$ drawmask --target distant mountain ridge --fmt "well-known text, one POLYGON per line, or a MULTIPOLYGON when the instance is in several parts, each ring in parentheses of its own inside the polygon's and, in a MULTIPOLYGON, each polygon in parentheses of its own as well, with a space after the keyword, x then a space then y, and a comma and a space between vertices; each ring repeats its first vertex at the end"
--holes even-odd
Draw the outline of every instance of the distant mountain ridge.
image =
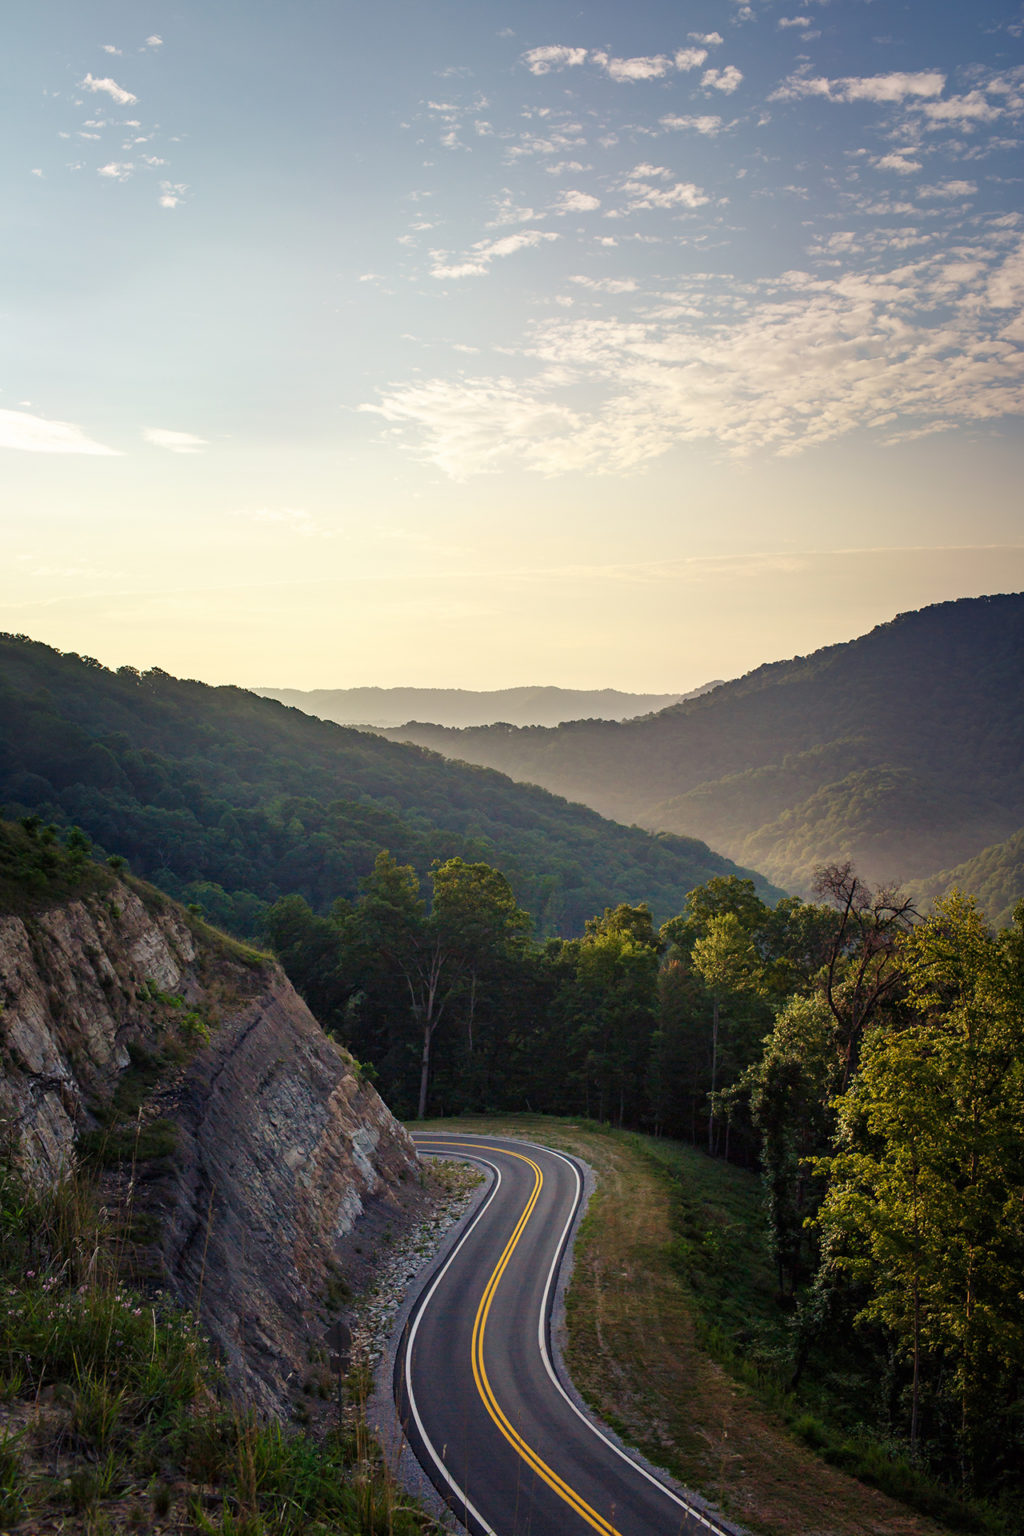
POLYGON ((1018 832, 1024 825, 1024 593, 948 602, 898 616, 856 640, 768 666, 644 719, 627 722, 579 722, 552 729, 494 727, 456 732, 416 726, 386 733, 548 788, 628 823, 698 836, 791 889, 807 890, 815 866, 850 856, 868 878, 927 883, 997 845, 1009 844, 997 857, 1001 890, 1024 887, 1018 832))
POLYGON ((613 689, 578 690, 547 686, 526 686, 487 691, 408 687, 368 687, 306 690, 259 687, 252 691, 326 720, 345 725, 388 728, 414 721, 428 721, 454 729, 502 722, 517 725, 557 725, 571 720, 590 719, 622 720, 645 715, 698 696, 720 685, 718 679, 688 693, 634 694, 613 689))
MULTIPOLYGON (((602 819, 593 811, 502 776, 321 720, 239 688, 210 686, 128 666, 112 672, 92 658, 61 652, 24 636, 0 634, 0 804, 12 820, 35 814, 60 826, 78 825, 109 855, 125 856, 133 869, 184 902, 198 902, 211 920, 240 934, 253 933, 266 904, 295 891, 322 912, 338 897, 353 898, 383 847, 424 875, 434 859, 481 860, 501 869, 543 933, 574 934, 606 905, 647 900, 660 920, 681 910, 689 890, 717 874, 750 874, 696 840, 650 834, 602 819)), ((780 894, 755 876, 764 895, 780 894)))

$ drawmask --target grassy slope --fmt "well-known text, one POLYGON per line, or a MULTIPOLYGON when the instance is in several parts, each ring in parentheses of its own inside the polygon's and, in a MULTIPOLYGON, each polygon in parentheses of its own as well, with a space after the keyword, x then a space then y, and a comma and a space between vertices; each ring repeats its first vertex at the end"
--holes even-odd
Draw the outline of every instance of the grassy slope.
POLYGON ((760 1536, 937 1536, 943 1527, 821 1460, 787 1428, 792 1405, 768 1402, 744 1376, 741 1356, 727 1370, 712 1357, 728 1353, 728 1340, 748 1339, 762 1351, 771 1343, 773 1281, 759 1240, 760 1186, 755 1178, 684 1145, 544 1117, 459 1118, 460 1130, 518 1135, 580 1155, 595 1171, 599 1182, 577 1243, 575 1268, 567 1301, 570 1333, 567 1360, 573 1379, 594 1408, 630 1442, 760 1536))
POLYGON ((27 1192, 9 1170, 0 1169, 0 1288, 4 1322, 0 1335, 0 1531, 16 1536, 114 1536, 114 1532, 186 1533, 225 1536, 413 1536, 434 1524, 400 1495, 368 1438, 357 1402, 320 1435, 255 1417, 229 1395, 194 1320, 156 1296, 134 1292, 120 1281, 125 1258, 123 1233, 95 1189, 80 1175, 42 1197, 27 1192))

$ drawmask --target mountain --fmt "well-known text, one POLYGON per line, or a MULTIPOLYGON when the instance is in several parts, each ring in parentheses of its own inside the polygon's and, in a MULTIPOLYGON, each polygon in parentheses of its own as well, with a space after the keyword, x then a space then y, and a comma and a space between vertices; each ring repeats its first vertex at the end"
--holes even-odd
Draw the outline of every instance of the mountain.
POLYGON ((935 900, 953 887, 975 894, 983 911, 993 924, 1000 927, 1010 925, 1014 909, 1024 896, 1024 826, 1004 842, 989 846, 972 858, 921 883, 918 888, 923 900, 935 900))
POLYGON ((464 761, 481 763, 591 805, 606 816, 704 839, 790 888, 806 890, 816 865, 850 856, 867 878, 924 882, 1013 837, 1024 824, 1024 594, 1006 594, 941 604, 898 616, 856 640, 768 666, 645 719, 622 723, 578 722, 552 729, 499 727, 459 731, 410 725, 388 736, 417 742, 464 761))
POLYGON ((654 712, 681 701, 693 698, 718 686, 717 680, 685 694, 632 694, 610 689, 587 691, 544 686, 521 687, 492 691, 409 687, 300 690, 259 687, 251 691, 299 709, 308 714, 340 724, 386 728, 412 721, 429 721, 456 728, 502 722, 520 725, 555 725, 567 721, 588 718, 622 720, 654 712))
POLYGON ((239 688, 179 680, 158 669, 109 671, 99 663, 16 635, 0 637, 0 805, 15 819, 34 814, 63 826, 77 824, 108 854, 127 857, 133 870, 184 901, 198 903, 212 920, 238 934, 253 933, 267 903, 295 891, 322 912, 338 897, 354 897, 382 847, 424 873, 434 858, 482 860, 501 868, 542 933, 574 934, 608 903, 647 901, 660 919, 680 911, 688 891, 718 873, 739 872, 700 841, 624 827, 536 787, 521 786, 500 775, 314 718, 239 688))

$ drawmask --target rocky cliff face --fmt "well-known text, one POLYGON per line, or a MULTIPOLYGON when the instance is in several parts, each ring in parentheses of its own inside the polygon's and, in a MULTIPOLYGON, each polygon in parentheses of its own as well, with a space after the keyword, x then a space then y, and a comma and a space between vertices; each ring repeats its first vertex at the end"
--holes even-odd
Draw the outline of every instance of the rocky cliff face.
POLYGON ((79 899, 0 918, 0 1133, 17 1161, 35 1182, 51 1182, 72 1166, 83 1130, 99 1148, 108 1196, 127 1205, 136 1231, 144 1234, 148 1276, 200 1311, 202 1323, 223 1354, 231 1379, 262 1407, 278 1411, 299 1383, 312 1347, 322 1343, 325 1298, 345 1294, 347 1273, 366 1267, 376 1240, 419 1196, 411 1141, 349 1059, 321 1030, 278 967, 225 942, 149 889, 112 879, 79 899), (104 1139, 125 1104, 140 1105, 136 1118, 116 1131, 135 1153, 104 1158, 104 1139), (156 1124, 163 1134, 155 1143, 145 1132, 156 1124))

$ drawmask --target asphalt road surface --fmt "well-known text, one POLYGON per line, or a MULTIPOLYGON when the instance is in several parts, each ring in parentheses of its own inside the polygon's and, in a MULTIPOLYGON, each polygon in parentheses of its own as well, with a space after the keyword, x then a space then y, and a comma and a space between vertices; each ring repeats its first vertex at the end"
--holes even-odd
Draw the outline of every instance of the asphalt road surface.
POLYGON ((550 1315, 559 1267, 582 1194, 582 1177, 574 1160, 530 1143, 456 1134, 445 1136, 422 1134, 415 1138, 421 1154, 474 1161, 493 1171, 492 1187, 456 1246, 412 1310, 395 1366, 395 1392, 403 1427, 429 1478, 473 1536, 716 1536, 728 1536, 733 1529, 697 1508, 628 1456, 577 1407, 559 1381, 550 1351, 550 1315))

